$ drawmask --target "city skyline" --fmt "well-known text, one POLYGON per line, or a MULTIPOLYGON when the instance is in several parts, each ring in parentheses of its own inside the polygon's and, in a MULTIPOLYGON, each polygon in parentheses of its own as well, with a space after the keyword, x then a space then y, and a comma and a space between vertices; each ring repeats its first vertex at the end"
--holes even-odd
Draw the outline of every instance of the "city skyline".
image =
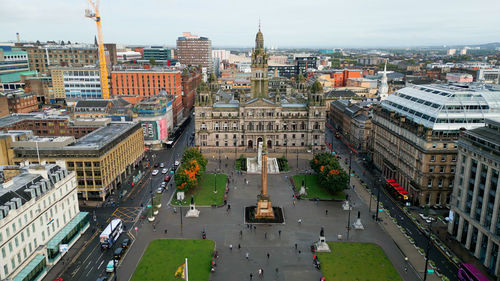
MULTIPOLYGON (((210 38, 214 47, 249 47, 253 45, 252 38, 258 25, 259 17, 262 23, 262 30, 266 38, 266 47, 288 48, 293 47, 301 48, 372 47, 392 47, 462 45, 484 44, 499 41, 500 28, 496 16, 500 10, 500 4, 492 0, 481 0, 472 6, 464 1, 436 1, 425 0, 418 7, 404 8, 394 0, 373 2, 364 0, 349 5, 343 2, 318 0, 312 6, 299 2, 276 1, 272 3, 259 0, 250 3, 232 2, 217 0, 208 2, 196 1, 192 2, 172 1, 164 2, 155 0, 143 3, 138 8, 135 2, 127 0, 117 5, 109 1, 101 1, 101 10, 104 38, 105 42, 115 42, 119 44, 165 45, 174 46, 176 38, 186 31, 210 38)), ((95 24, 83 15, 88 5, 86 1, 71 1, 55 0, 52 5, 41 5, 32 0, 21 1, 0 0, 0 4, 3 8, 0 12, 3 28, 0 34, 0 41, 15 41, 17 31, 23 41, 37 41, 58 40, 93 43, 95 32, 95 24)))

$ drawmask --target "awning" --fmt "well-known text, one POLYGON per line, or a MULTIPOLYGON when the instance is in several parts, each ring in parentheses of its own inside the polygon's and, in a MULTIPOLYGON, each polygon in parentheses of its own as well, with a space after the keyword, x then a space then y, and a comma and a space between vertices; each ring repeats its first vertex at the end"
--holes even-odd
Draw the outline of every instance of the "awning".
POLYGON ((24 267, 13 279, 13 281, 23 281, 28 275, 32 273, 39 264, 44 260, 45 260, 45 256, 41 254, 35 256, 35 258, 30 261, 27 266, 24 267))
POLYGON ((89 212, 80 212, 60 231, 49 241, 47 245, 49 250, 58 250, 60 245, 62 241, 74 228, 77 225, 88 216, 89 212))

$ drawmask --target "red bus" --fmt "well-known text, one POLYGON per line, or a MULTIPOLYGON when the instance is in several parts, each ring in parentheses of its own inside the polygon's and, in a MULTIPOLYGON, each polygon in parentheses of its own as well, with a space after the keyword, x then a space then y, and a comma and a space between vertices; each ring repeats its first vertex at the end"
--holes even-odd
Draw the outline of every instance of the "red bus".
POLYGON ((405 203, 408 201, 408 192, 402 187, 393 179, 386 179, 386 183, 385 186, 386 188, 394 198, 405 203))
POLYGON ((460 264, 458 271, 458 279, 462 281, 486 281, 489 279, 477 269, 473 264, 467 263, 462 263, 464 264, 460 264))

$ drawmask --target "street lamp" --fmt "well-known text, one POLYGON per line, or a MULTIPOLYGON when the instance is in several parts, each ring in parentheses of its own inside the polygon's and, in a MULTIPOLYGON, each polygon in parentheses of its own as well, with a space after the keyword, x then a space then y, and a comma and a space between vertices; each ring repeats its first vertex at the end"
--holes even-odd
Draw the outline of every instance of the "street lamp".
POLYGON ((424 273, 424 279, 422 280, 426 281, 428 273, 427 271, 428 269, 429 254, 430 250, 431 238, 431 232, 433 219, 431 218, 430 217, 429 228, 428 239, 427 243, 426 256, 425 260, 426 260, 425 264, 424 273))
POLYGON ((214 182, 214 194, 216 194, 217 193, 216 184, 217 170, 215 171, 214 182))
POLYGON ((299 170, 298 159, 298 149, 296 149, 296 154, 297 168, 297 172, 299 170))
POLYGON ((349 240, 350 225, 350 221, 351 207, 349 202, 348 200, 348 204, 347 204, 349 208, 348 213, 347 229, 347 240, 349 240))
POLYGON ((376 214, 376 221, 378 222, 379 207, 380 205, 379 206, 380 200, 380 192, 381 186, 380 188, 381 182, 380 178, 378 181, 378 188, 377 197, 376 214))
POLYGON ((348 187, 351 188, 351 183, 352 171, 351 169, 352 165, 351 167, 352 161, 352 154, 353 154, 352 150, 350 150, 349 171, 349 180, 348 187))

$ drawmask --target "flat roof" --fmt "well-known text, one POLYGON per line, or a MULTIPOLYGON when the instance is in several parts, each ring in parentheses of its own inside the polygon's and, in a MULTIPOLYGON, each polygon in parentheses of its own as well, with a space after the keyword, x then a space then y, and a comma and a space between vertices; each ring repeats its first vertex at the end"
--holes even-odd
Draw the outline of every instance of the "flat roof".
POLYGON ((74 144, 64 147, 66 149, 70 149, 72 150, 81 148, 84 149, 94 148, 95 149, 99 149, 116 139, 121 138, 123 133, 129 130, 139 123, 133 122, 129 122, 125 123, 112 123, 104 127, 102 127, 90 133, 79 139, 74 144))
POLYGON ((44 120, 48 121, 56 119, 61 120, 68 120, 70 116, 52 115, 47 115, 43 113, 36 113, 32 114, 16 114, 7 116, 0 118, 0 128, 6 127, 26 120, 44 120))

